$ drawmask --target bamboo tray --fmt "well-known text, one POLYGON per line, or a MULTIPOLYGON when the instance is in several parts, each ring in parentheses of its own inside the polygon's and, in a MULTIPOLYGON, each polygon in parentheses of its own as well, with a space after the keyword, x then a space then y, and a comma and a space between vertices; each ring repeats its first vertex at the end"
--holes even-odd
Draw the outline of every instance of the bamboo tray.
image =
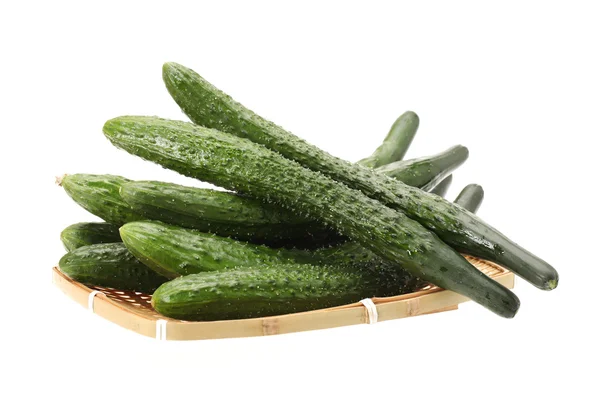
MULTIPOLYGON (((87 307, 96 314, 120 326, 146 336, 164 340, 193 340, 261 336, 331 328, 359 324, 370 323, 458 309, 458 304, 470 300, 456 293, 431 286, 425 287, 420 291, 393 297, 373 298, 365 304, 359 302, 342 306, 306 312, 269 317, 237 320, 202 322, 191 322, 167 318, 154 311, 150 304, 151 296, 137 292, 120 291, 108 288, 86 286, 71 279, 62 273, 58 267, 53 267, 53 283, 67 295, 82 306, 87 307)), ((496 264, 473 257, 465 256, 473 265, 508 288, 513 288, 515 275, 496 264)))

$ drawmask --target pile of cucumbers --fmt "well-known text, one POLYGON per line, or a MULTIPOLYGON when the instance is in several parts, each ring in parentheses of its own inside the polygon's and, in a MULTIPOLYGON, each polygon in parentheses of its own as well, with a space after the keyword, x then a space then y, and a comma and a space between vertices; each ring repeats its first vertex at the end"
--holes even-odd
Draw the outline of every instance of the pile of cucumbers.
POLYGON ((172 121, 155 117, 131 116, 117 117, 106 122, 102 132, 118 148, 172 170, 222 188, 217 190, 153 181, 133 181, 121 176, 78 174, 61 176, 58 182, 75 202, 105 222, 75 223, 60 234, 67 253, 58 264, 63 273, 84 284, 152 294, 152 306, 160 313, 171 318, 202 321, 247 318, 292 313, 341 305, 376 296, 383 297, 412 292, 431 283, 466 296, 499 315, 511 319, 517 312, 521 302, 511 291, 479 271, 461 255, 468 254, 501 264, 540 289, 551 290, 558 285, 558 274, 554 268, 515 243, 475 215, 483 199, 483 189, 474 183, 464 188, 454 203, 443 198, 452 180, 452 172, 468 158, 468 149, 458 145, 433 156, 403 160, 419 126, 417 114, 407 111, 396 120, 381 146, 365 159, 353 164, 332 156, 242 106, 189 68, 171 62, 163 66, 163 79, 169 92, 191 122, 172 121))

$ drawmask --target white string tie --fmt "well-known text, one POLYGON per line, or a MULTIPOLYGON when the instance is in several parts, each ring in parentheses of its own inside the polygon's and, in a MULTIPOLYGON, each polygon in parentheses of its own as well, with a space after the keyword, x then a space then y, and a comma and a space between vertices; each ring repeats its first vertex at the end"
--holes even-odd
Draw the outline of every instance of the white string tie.
POLYGON ((93 314, 94 310, 94 300, 96 295, 102 291, 94 290, 88 296, 88 308, 93 314))
POLYGON ((158 319, 156 322, 156 339, 159 340, 166 340, 167 336, 167 321, 163 319, 158 319))
POLYGON ((378 315, 377 308, 373 301, 369 298, 367 298, 360 301, 366 309, 367 313, 368 320, 368 324, 373 324, 377 323, 378 319, 378 315))

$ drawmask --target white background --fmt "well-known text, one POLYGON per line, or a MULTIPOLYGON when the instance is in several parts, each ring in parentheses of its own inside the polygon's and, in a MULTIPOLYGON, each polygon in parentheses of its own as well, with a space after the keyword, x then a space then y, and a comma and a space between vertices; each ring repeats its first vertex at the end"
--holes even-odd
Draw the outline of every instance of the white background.
POLYGON ((490 2, 332 3, 221 3, 217 6, 189 2, 99 4, 54 2, 3 2, 0 8, 2 213, 1 359, 3 369, 0 399, 53 396, 63 399, 414 399, 440 397, 451 399, 592 399, 597 378, 598 324, 598 137, 600 133, 599 14, 593 2, 490 2), (184 119, 161 82, 161 64, 172 60, 190 67, 252 109, 337 156, 356 162, 376 148, 397 116, 409 108, 421 116, 420 129, 407 158, 432 154, 458 143, 468 146, 472 156, 457 173, 448 197, 453 199, 463 186, 474 181, 484 186, 487 196, 478 214, 521 244, 552 263, 561 272, 560 286, 553 292, 541 292, 519 279, 515 289, 523 305, 513 320, 504 320, 469 302, 453 312, 361 326, 272 337, 164 344, 126 331, 84 310, 51 285, 50 271, 64 252, 59 240, 60 229, 75 222, 96 220, 78 207, 54 183, 54 176, 66 173, 113 173, 133 178, 193 182, 113 148, 100 131, 105 120, 123 114, 158 115, 169 118, 184 119))

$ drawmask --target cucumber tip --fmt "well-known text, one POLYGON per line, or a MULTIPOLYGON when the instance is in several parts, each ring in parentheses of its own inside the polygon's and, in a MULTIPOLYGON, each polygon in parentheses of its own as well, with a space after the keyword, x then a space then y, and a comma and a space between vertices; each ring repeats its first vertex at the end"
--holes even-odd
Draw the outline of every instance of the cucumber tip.
POLYGON ((64 174, 61 176, 57 176, 55 177, 55 181, 56 185, 61 186, 64 179, 67 175, 68 174, 64 174))

